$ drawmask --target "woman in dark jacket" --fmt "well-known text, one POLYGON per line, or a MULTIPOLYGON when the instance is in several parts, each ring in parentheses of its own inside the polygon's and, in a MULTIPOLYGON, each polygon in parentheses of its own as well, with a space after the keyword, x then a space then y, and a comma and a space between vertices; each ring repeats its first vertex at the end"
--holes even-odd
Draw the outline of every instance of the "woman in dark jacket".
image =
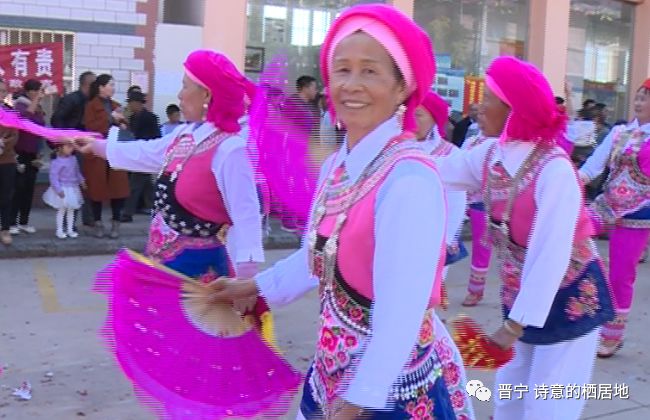
MULTIPOLYGON (((112 226, 109 236, 116 239, 119 235, 119 228, 121 213, 125 200, 129 193, 128 175, 126 171, 115 170, 110 167, 107 161, 102 158, 89 155, 83 159, 82 171, 87 183, 87 195, 91 203, 93 213, 96 237, 104 237, 104 228, 102 222, 102 203, 107 200, 111 201, 112 217, 112 226)), ((85 107, 84 118, 84 125, 87 131, 101 133, 106 137, 111 126, 124 123, 123 116, 115 111, 119 108, 119 104, 111 99, 114 92, 114 82, 110 75, 102 74, 91 84, 89 100, 85 107)))
MULTIPOLYGON (((9 246, 12 242, 12 238, 9 230, 16 221, 11 219, 12 209, 12 201, 15 187, 16 165, 16 160, 15 147, 18 136, 17 130, 0 127, 0 243, 9 246)), ((8 93, 6 83, 0 78, 0 107, 7 108, 2 102, 8 93)))
MULTIPOLYGON (((20 130, 15 148, 18 166, 15 181, 15 186, 10 221, 13 226, 9 229, 12 234, 18 234, 22 231, 26 233, 35 233, 36 229, 28 223, 31 211, 37 174, 42 164, 40 153, 43 141, 42 137, 20 130)), ((28 79, 23 86, 23 91, 14 102, 15 110, 20 113, 22 117, 41 125, 45 125, 44 114, 40 102, 44 95, 42 83, 34 79, 28 79)))

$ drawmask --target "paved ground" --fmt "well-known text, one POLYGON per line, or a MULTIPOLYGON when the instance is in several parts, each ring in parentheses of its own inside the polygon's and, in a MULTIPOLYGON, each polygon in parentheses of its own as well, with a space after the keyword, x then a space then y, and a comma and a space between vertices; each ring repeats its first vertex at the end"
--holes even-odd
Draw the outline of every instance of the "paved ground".
MULTIPOLYGON (((93 274, 112 257, 100 256, 60 258, 16 259, 0 261, 0 364, 6 370, 0 378, 0 418, 14 420, 32 419, 65 420, 80 418, 103 420, 139 420, 154 419, 135 401, 129 384, 118 371, 97 338, 96 331, 104 319, 105 305, 101 297, 89 292, 93 274), (33 387, 33 400, 24 402, 15 401, 10 395, 12 389, 23 381, 30 381, 33 387)), ((650 318, 646 303, 650 294, 650 264, 640 265, 639 279, 628 339, 620 355, 609 360, 597 361, 593 384, 624 383, 629 386, 630 399, 596 400, 588 402, 584 419, 650 419, 650 363, 647 350, 650 346, 650 335, 644 332, 650 318)), ((317 300, 313 293, 275 313, 280 343, 288 359, 300 369, 305 370, 313 351, 317 313, 317 300)), ((496 282, 492 280, 484 303, 468 312, 491 330, 498 325, 498 312, 496 282)), ((469 269, 467 261, 463 261, 450 272, 449 288, 451 305, 448 316, 458 314, 469 269)), ((475 401, 475 406, 479 419, 488 419, 492 403, 475 401)), ((490 388, 493 383, 493 373, 470 371, 467 375, 472 379, 481 379, 490 388)), ((289 250, 276 250, 266 253, 270 263, 288 254, 289 250)))

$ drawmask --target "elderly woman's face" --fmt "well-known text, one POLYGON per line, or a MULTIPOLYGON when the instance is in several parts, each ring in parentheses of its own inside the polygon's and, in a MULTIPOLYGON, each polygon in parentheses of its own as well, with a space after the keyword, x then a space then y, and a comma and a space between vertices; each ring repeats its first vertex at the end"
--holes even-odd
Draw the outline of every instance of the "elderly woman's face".
POLYGON ((642 88, 636 92, 634 100, 634 108, 635 116, 639 121, 639 123, 644 124, 650 122, 650 90, 642 88))
POLYGON ((393 115, 399 105, 403 103, 407 96, 403 80, 399 80, 394 62, 382 45, 370 36, 362 32, 358 32, 347 37, 338 44, 333 55, 333 62, 330 69, 330 91, 337 116, 345 124, 350 140, 357 141, 393 115))
POLYGON ((510 112, 510 108, 504 103, 486 87, 482 103, 480 107, 478 120, 480 121, 480 125, 484 135, 488 137, 499 137, 504 128, 506 120, 510 112))
POLYGON ((423 140, 435 125, 435 121, 431 115, 424 106, 419 106, 416 110, 415 115, 417 123, 418 129, 416 135, 418 140, 423 140))
POLYGON ((207 90, 193 81, 186 75, 184 75, 181 89, 178 95, 179 103, 181 110, 187 121, 194 122, 201 121, 204 115, 207 110, 207 106, 210 101, 210 95, 207 90))

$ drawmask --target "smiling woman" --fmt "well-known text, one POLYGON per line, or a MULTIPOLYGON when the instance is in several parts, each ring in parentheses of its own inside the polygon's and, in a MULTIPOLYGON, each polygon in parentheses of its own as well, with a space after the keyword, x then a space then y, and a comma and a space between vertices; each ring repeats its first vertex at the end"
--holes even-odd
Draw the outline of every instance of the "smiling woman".
POLYGON ((299 251, 252 279, 222 279, 213 283, 214 299, 229 301, 260 294, 273 304, 286 304, 318 285, 322 302, 318 341, 313 364, 307 375, 299 418, 343 420, 361 418, 430 418, 442 419, 473 418, 472 409, 464 390, 464 374, 457 350, 433 310, 440 301, 441 274, 444 263, 446 210, 443 191, 438 174, 427 155, 415 141, 415 110, 430 88, 436 69, 430 42, 423 30, 391 6, 369 5, 349 8, 332 25, 321 48, 321 69, 326 91, 331 99, 333 115, 347 127, 347 135, 341 148, 326 160, 322 168, 305 241, 299 251), (449 384, 441 375, 450 367, 449 384))

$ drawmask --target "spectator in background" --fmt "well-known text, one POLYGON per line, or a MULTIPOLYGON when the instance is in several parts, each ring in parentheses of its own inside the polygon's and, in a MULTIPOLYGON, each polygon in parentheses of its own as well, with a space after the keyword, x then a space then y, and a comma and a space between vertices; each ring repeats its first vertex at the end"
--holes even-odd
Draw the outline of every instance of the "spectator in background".
POLYGON ((612 127, 607 122, 607 105, 603 103, 597 103, 593 108, 594 117, 594 121, 596 124, 596 141, 599 145, 609 133, 612 127))
MULTIPOLYGON (((127 93, 127 100, 134 92, 138 92, 142 93, 142 90, 140 86, 136 85, 133 85, 128 88, 127 93)), ((125 109, 120 110, 126 121, 128 125, 128 123, 133 112, 129 109, 128 105, 125 109)))
POLYGON ((168 121, 164 123, 161 127, 161 131, 162 137, 172 132, 174 129, 182 124, 181 119, 181 112, 179 106, 175 104, 169 104, 166 109, 166 113, 168 121))
POLYGON ((284 105, 284 112, 291 122, 303 130, 309 135, 314 134, 314 131, 318 129, 320 118, 320 110, 317 101, 318 95, 317 82, 315 78, 307 75, 303 75, 296 80, 296 89, 297 93, 289 97, 284 105))
MULTIPOLYGON (((11 217, 9 222, 17 224, 9 229, 12 234, 27 233, 35 233, 36 229, 28 223, 31 211, 37 174, 42 164, 39 154, 43 144, 42 138, 33 134, 20 130, 15 148, 17 155, 17 170, 11 217)), ((42 83, 34 79, 28 79, 23 86, 23 91, 19 94, 14 103, 14 107, 23 117, 39 125, 45 125, 44 114, 40 104, 44 94, 42 83)))
MULTIPOLYGON (((119 237, 120 219, 125 200, 129 194, 128 174, 124 171, 112 169, 104 159, 93 155, 84 155, 82 170, 87 186, 87 195, 91 203, 93 213, 95 236, 101 238, 106 234, 102 222, 102 209, 104 201, 110 200, 112 212, 112 224, 109 237, 114 239, 119 237)), ((112 76, 102 73, 91 85, 89 100, 85 108, 83 124, 87 130, 99 133, 106 137, 111 126, 119 125, 126 129, 126 122, 123 115, 116 111, 121 106, 110 98, 114 95, 114 82, 112 76)))
MULTIPOLYGON (((89 97, 91 84, 95 81, 96 75, 90 71, 86 71, 79 76, 79 89, 63 97, 58 104, 51 119, 51 125, 56 128, 71 128, 81 130, 85 129, 83 121, 85 107, 89 97)), ((82 223, 86 226, 92 226, 94 222, 90 203, 86 199, 81 208, 82 223)), ((81 153, 75 153, 80 168, 83 164, 82 161, 83 157, 81 153)))
MULTIPOLYGON (((16 168, 16 154, 14 148, 18 138, 18 132, 17 130, 0 127, 0 242, 7 246, 12 244, 12 238, 9 230, 15 222, 15 219, 11 219, 12 209, 12 203, 15 186, 16 168)), ((2 101, 8 94, 7 86, 4 80, 0 79, 0 108, 9 109, 2 101)))
MULTIPOLYGON (((309 142, 311 138, 318 139, 321 114, 317 100, 318 96, 317 82, 315 78, 307 75, 302 75, 296 81, 296 93, 287 98, 282 107, 282 113, 288 123, 299 130, 300 136, 304 135, 305 141, 309 142)), ((299 232, 299 226, 303 226, 304 221, 300 220, 301 216, 297 215, 291 215, 284 213, 281 222, 281 229, 287 232, 294 233, 299 232)))
POLYGON ((478 134, 478 125, 477 120, 479 109, 479 105, 475 103, 469 105, 469 110, 468 115, 455 125, 452 135, 452 143, 459 147, 461 147, 466 138, 473 136, 478 134))
POLYGON ((79 89, 64 96, 59 102, 51 119, 51 126, 57 128, 71 128, 80 130, 84 130, 83 119, 85 106, 89 96, 90 88, 96 77, 94 73, 90 71, 86 71, 79 76, 79 89))
POLYGON ((583 101, 582 108, 584 110, 588 110, 592 108, 596 105, 596 101, 592 99, 587 99, 583 101))
MULTIPOLYGON (((130 95, 127 99, 128 107, 130 114, 129 127, 135 139, 142 140, 159 139, 161 135, 158 116, 145 108, 146 96, 140 91, 132 91, 130 95)), ((151 209, 153 202, 153 186, 151 174, 141 173, 129 173, 130 194, 126 201, 123 213, 121 217, 121 222, 132 222, 139 202, 142 197, 145 207, 151 209)))

